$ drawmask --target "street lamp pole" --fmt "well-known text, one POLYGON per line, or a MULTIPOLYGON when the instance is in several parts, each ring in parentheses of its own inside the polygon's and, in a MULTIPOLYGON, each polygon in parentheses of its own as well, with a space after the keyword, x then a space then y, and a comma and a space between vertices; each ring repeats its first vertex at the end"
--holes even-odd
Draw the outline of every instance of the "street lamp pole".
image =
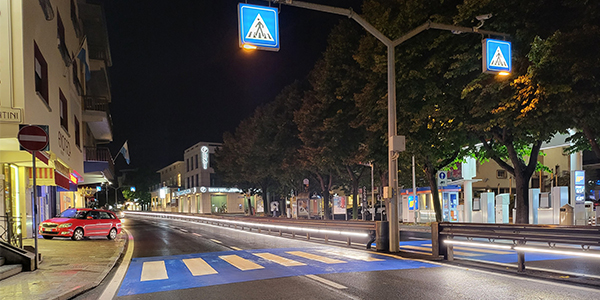
POLYGON ((265 1, 282 4, 345 16, 354 20, 367 31, 387 46, 388 94, 388 185, 392 190, 388 208, 389 234, 389 252, 399 252, 399 247, 398 188, 398 182, 397 161, 393 154, 403 150, 393 148, 392 139, 397 136, 396 110, 396 95, 395 52, 395 47, 422 32, 429 29, 436 29, 450 31, 458 33, 476 33, 484 35, 509 36, 508 34, 482 30, 476 27, 472 28, 434 23, 429 21, 419 26, 393 41, 387 37, 364 19, 357 14, 351 9, 340 8, 292 0, 267 0, 265 1))

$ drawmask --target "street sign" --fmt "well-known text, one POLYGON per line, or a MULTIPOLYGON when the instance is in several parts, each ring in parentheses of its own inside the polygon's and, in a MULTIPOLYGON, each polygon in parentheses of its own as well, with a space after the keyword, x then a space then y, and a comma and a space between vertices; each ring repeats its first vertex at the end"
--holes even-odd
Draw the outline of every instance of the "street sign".
POLYGON ((484 39, 482 47, 483 51, 482 55, 483 71, 485 73, 494 73, 492 74, 503 72, 510 73, 512 68, 512 63, 511 42, 507 41, 490 39, 484 39))
POLYGON ((48 133, 48 125, 21 125, 18 134, 18 139, 22 150, 37 151, 47 151, 49 142, 48 133))
POLYGON ((439 187, 446 186, 448 183, 447 172, 445 171, 438 171, 437 176, 438 185, 439 187))
POLYGON ((268 7, 239 3, 238 8, 239 38, 239 45, 241 48, 254 49, 259 49, 273 51, 278 51, 280 47, 279 38, 278 9, 275 7, 268 7))

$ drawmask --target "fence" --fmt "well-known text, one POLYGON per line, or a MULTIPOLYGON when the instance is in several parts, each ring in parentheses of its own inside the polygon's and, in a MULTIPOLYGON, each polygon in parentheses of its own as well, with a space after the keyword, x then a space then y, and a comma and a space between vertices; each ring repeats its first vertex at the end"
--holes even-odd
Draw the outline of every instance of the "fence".
POLYGON ((19 248, 23 248, 23 244, 22 235, 20 232, 21 222, 21 217, 16 217, 0 216, 0 240, 1 240, 19 248))

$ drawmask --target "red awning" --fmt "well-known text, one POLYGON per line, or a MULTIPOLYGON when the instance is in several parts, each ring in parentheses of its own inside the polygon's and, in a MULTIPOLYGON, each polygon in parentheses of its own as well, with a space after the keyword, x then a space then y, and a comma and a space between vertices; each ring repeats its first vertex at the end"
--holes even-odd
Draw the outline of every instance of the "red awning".
POLYGON ((60 173, 55 170, 55 181, 56 185, 68 190, 70 189, 70 181, 68 177, 60 173))

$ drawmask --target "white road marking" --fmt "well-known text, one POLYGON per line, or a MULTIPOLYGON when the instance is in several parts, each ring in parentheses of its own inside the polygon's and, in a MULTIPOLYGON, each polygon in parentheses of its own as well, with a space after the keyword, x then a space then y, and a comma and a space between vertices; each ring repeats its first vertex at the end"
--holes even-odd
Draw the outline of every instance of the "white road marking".
POLYGON ((202 235, 197 233, 193 233, 191 234, 195 235, 199 237, 202 237, 202 235))
POLYGON ((255 255, 262 258, 279 264, 287 267, 292 266, 301 266, 306 265, 306 264, 296 261, 283 257, 270 253, 252 253, 255 255))
POLYGON ((204 275, 217 274, 218 272, 202 259, 200 258, 196 258, 192 259, 184 259, 182 260, 187 267, 189 269, 193 276, 199 276, 204 275))
POLYGON ((164 261, 149 261, 149 262, 143 262, 141 277, 140 281, 148 281, 168 279, 166 267, 164 261))
POLYGON ((110 300, 114 298, 122 281, 123 281, 131 260, 134 248, 134 240, 132 235, 127 231, 123 229, 128 235, 129 243, 127 250, 122 262, 119 266, 113 277, 104 290, 100 296, 98 300, 110 300))
POLYGON ((180 228, 179 230, 186 233, 189 232, 187 230, 183 229, 180 228))
POLYGON ((229 255, 225 256, 220 256, 218 257, 224 260, 233 266, 243 271, 253 270, 260 269, 264 269, 264 267, 253 262, 236 255, 229 255))
POLYGON ((318 281, 324 284, 328 285, 337 289, 346 289, 347 287, 329 280, 325 279, 315 275, 304 275, 307 277, 316 281, 318 281))

